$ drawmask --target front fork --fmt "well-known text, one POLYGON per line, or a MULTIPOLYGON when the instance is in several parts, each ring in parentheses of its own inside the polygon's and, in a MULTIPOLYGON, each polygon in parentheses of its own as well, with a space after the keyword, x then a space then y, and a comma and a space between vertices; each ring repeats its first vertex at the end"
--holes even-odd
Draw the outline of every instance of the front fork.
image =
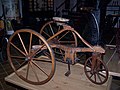
POLYGON ((92 54, 92 58, 91 65, 92 63, 91 68, 91 72, 93 73, 97 71, 98 67, 100 67, 100 60, 99 62, 100 59, 98 58, 101 58, 101 54, 96 52, 93 52, 92 54))

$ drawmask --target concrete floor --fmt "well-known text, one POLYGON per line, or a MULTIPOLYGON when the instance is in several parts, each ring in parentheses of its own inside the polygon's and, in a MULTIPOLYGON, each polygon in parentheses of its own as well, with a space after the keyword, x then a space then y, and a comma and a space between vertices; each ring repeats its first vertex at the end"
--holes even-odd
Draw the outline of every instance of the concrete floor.
POLYGON ((120 60, 119 56, 120 56, 118 52, 115 50, 118 50, 114 47, 106 47, 106 52, 104 57, 104 61, 108 67, 109 71, 117 73, 120 73, 120 60))
MULTIPOLYGON (((56 69, 55 74, 51 80, 47 83, 43 85, 33 85, 25 82, 17 77, 15 73, 14 75, 14 73, 5 78, 7 80, 5 81, 11 82, 17 85, 19 85, 27 89, 32 90, 106 90, 107 88, 107 83, 109 82, 106 82, 106 83, 102 85, 98 85, 94 84, 93 83, 89 81, 84 72, 84 68, 80 65, 79 64, 73 65, 71 65, 71 75, 70 73, 69 77, 67 77, 64 75, 67 70, 67 64, 62 63, 60 62, 56 62, 56 69)), ((31 76, 31 81, 33 79, 31 76)), ((32 76, 34 75, 30 75, 32 76)))
POLYGON ((4 79, 4 78, 13 72, 12 68, 10 67, 12 66, 10 66, 8 61, 3 61, 5 62, 1 61, 1 57, 0 59, 0 90, 15 90, 17 89, 9 85, 7 85, 4 79))
POLYGON ((109 46, 111 47, 106 47, 106 53, 104 57, 104 61, 106 64, 108 68, 109 72, 109 73, 112 77, 111 76, 111 81, 109 85, 110 85, 108 90, 120 90, 120 53, 117 52, 117 48, 113 46, 109 46))

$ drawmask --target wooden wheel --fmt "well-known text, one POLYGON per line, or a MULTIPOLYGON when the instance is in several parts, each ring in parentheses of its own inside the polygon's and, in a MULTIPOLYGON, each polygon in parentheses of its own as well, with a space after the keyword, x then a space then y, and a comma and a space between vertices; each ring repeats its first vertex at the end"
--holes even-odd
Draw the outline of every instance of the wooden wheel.
POLYGON ((18 76, 19 77, 23 80, 31 84, 37 85, 41 85, 46 83, 53 77, 55 70, 55 64, 54 55, 52 50, 49 45, 43 37, 38 33, 34 31, 27 29, 23 29, 16 31, 9 39, 7 49, 8 58, 13 69, 18 76), (39 45, 39 48, 34 47, 39 44, 39 41, 43 42, 39 45))
MULTIPOLYGON (((42 28, 41 27, 40 34, 48 40, 49 38, 49 42, 52 43, 59 45, 64 45, 73 47, 77 47, 77 39, 76 34, 72 31, 71 31, 73 28, 68 29, 64 28, 62 24, 58 22, 56 21, 49 21, 51 22, 47 22, 42 28), (54 38, 51 38, 52 37, 54 38)), ((60 61, 64 61, 65 54, 65 50, 63 49, 61 49, 56 47, 54 48, 53 48, 55 55, 56 60, 60 61)))
POLYGON ((100 85, 106 82, 108 78, 108 70, 106 66, 100 58, 97 58, 96 62, 95 63, 93 70, 92 67, 92 57, 91 57, 87 59, 84 66, 84 70, 87 77, 90 81, 96 84, 100 85))

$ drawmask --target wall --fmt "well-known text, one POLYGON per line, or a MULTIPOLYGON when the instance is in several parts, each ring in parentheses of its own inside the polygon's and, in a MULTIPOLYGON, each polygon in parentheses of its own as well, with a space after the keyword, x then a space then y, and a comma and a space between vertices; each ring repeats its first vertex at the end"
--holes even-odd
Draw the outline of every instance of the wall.
MULTIPOLYGON (((120 15, 120 0, 113 0, 108 4, 107 8, 106 15, 113 15, 113 19, 115 19, 117 14, 118 15, 120 15), (115 16, 114 17, 114 15, 115 15, 115 16)), ((118 18, 118 21, 115 26, 116 28, 120 28, 120 18, 118 18)), ((119 16, 119 17, 120 17, 120 16, 119 16)))
POLYGON ((0 13, 0 17, 2 14, 3 13, 3 10, 2 10, 2 2, 3 2, 3 5, 4 5, 5 16, 10 19, 15 19, 20 16, 19 15, 22 16, 22 5, 21 5, 22 3, 21 3, 21 0, 0 0, 0 11, 1 13, 0 13), (1 1, 3 1, 1 2, 1 1), (19 8, 19 7, 21 7, 19 8), (19 2, 19 3, 18 2, 19 2))
POLYGON ((1 11, 0 16, 2 15, 2 7, 1 0, 0 1, 0 13, 1 11))
POLYGON ((112 0, 108 5, 107 10, 107 14, 106 12, 107 16, 109 14, 120 14, 120 0, 112 0))

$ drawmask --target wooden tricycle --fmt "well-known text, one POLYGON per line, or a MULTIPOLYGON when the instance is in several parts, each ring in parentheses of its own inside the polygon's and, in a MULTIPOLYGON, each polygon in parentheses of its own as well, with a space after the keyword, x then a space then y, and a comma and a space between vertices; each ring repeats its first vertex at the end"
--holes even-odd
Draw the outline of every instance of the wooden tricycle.
POLYGON ((8 42, 7 49, 8 58, 10 62, 10 64, 17 75, 17 76, 28 83, 35 85, 42 85, 50 81, 53 76, 55 72, 56 65, 56 61, 60 61, 64 63, 68 64, 68 70, 65 74, 67 77, 71 73, 70 68, 70 64, 74 65, 76 62, 80 53, 83 53, 88 52, 92 53, 92 56, 90 57, 85 61, 84 68, 85 73, 88 79, 92 82, 100 85, 106 82, 108 78, 108 70, 106 66, 101 58, 105 51, 102 47, 98 46, 94 46, 90 45, 87 41, 83 39, 79 33, 66 23, 69 22, 69 19, 62 18, 58 17, 54 17, 53 20, 48 22, 41 28, 40 33, 35 32, 35 31, 28 29, 24 29, 18 30, 10 37, 8 42), (83 43, 85 45, 80 46, 79 43, 83 43), (30 77, 34 78, 31 81, 30 77))

